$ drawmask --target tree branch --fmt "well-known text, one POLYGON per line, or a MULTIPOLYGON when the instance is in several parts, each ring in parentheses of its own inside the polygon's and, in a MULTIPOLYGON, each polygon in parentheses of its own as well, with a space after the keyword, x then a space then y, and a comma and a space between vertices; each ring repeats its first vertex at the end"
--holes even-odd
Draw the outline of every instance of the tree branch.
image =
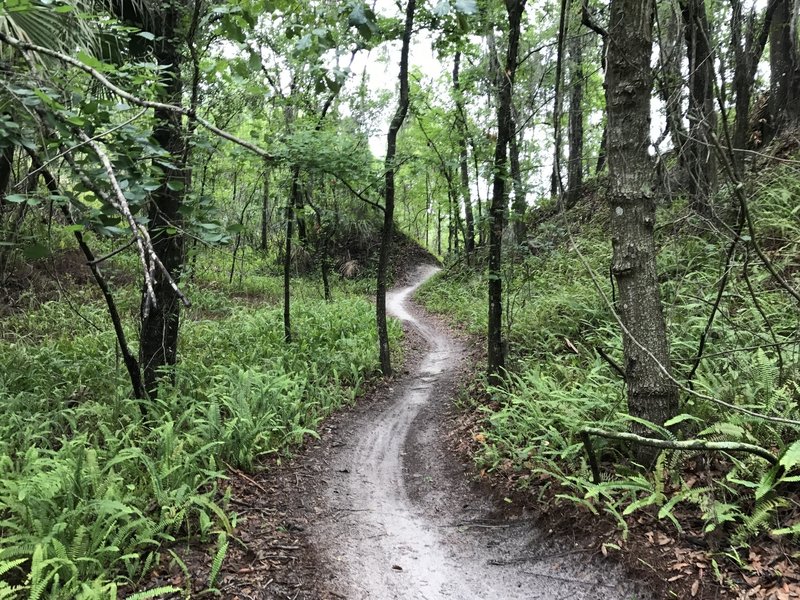
POLYGON ((648 438, 631 433, 615 432, 592 427, 585 427, 580 432, 590 463, 595 483, 601 483, 600 472, 595 453, 591 443, 590 435, 630 442, 644 446, 661 449, 700 451, 744 452, 760 457, 773 465, 777 464, 778 459, 768 451, 758 446, 750 444, 737 442, 694 440, 677 441, 648 438))
POLYGON ((0 30, 0 41, 20 51, 28 51, 49 56, 85 72, 107 89, 132 104, 145 108, 159 109, 180 114, 199 124, 203 127, 216 135, 245 148, 267 160, 275 160, 274 156, 266 150, 217 127, 204 118, 199 116, 194 109, 142 99, 117 86, 97 70, 63 53, 17 39, 5 33, 0 30))

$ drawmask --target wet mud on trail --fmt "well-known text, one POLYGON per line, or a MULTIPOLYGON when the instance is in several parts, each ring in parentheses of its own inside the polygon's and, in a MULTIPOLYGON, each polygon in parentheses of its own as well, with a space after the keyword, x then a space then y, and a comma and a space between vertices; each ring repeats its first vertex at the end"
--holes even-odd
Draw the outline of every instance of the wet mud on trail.
POLYGON ((305 536, 322 571, 309 597, 363 599, 567 599, 624 599, 649 597, 617 568, 590 558, 583 550, 549 538, 524 515, 507 518, 499 514, 491 500, 471 486, 457 457, 446 445, 447 416, 465 358, 465 348, 455 336, 409 303, 414 290, 437 271, 434 266, 419 267, 409 286, 391 292, 386 302, 392 315, 402 320, 408 335, 421 337, 421 358, 410 361, 407 373, 393 382, 385 398, 329 428, 330 439, 317 457, 314 469, 321 481, 312 492, 313 497, 299 500, 309 514, 305 536))

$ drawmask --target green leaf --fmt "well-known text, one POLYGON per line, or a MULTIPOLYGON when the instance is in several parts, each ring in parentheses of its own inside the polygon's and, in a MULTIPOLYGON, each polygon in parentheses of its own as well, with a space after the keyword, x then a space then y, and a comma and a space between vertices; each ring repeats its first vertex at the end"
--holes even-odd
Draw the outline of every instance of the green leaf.
POLYGON ((778 472, 781 467, 780 464, 772 467, 762 478, 755 492, 755 499, 758 501, 773 489, 776 483, 778 476, 778 472))
POLYGON ((262 64, 262 58, 259 53, 253 52, 249 56, 248 65, 249 69, 256 72, 261 70, 262 64))
POLYGON ((788 471, 799 464, 800 464, 800 439, 791 444, 782 454, 779 460, 779 465, 783 467, 788 471))
POLYGON ((77 59, 85 65, 97 71, 104 72, 112 72, 116 71, 116 68, 99 60, 91 55, 83 51, 79 51, 77 54, 77 59))
POLYGON ((684 413, 676 416, 669 420, 664 423, 664 427, 671 427, 679 423, 690 420, 697 422, 701 422, 701 419, 689 414, 684 413))
POLYGON ((27 259, 32 260, 36 260, 44 258, 50 255, 50 250, 45 246, 37 242, 25 247, 23 250, 23 254, 27 259))
POLYGON ((155 39, 155 35, 149 32, 145 31, 141 31, 136 34, 136 35, 150 41, 152 41, 155 39))

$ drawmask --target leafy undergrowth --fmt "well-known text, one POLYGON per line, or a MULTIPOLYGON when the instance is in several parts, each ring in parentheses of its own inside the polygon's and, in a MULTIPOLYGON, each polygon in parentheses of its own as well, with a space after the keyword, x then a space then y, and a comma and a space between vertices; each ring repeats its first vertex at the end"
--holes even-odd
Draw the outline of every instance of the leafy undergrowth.
MULTIPOLYGON (((532 230, 528 249, 507 254, 503 280, 507 303, 505 316, 509 353, 509 375, 504 386, 479 386, 473 402, 480 417, 475 456, 480 468, 505 478, 512 487, 545 506, 570 503, 616 523, 616 534, 603 545, 603 553, 624 549, 633 531, 662 554, 670 572, 661 573, 666 588, 683 589, 688 594, 740 594, 755 589, 752 595, 800 593, 800 572, 796 542, 800 534, 800 505, 796 487, 800 472, 799 427, 755 417, 721 406, 711 398, 762 414, 794 420, 800 419, 800 344, 797 339, 797 305, 774 281, 752 248, 740 243, 730 264, 730 276, 692 385, 698 394, 682 393, 681 414, 670 423, 670 430, 650 424, 652 437, 744 442, 760 446, 780 458, 777 467, 751 454, 663 451, 650 473, 635 464, 629 445, 597 436, 591 440, 601 462, 602 482, 594 483, 580 431, 587 426, 622 432, 629 428, 632 418, 626 414, 624 382, 611 363, 623 365, 621 337, 610 307, 614 297, 608 275, 611 250, 600 195, 584 198, 565 220, 557 215, 532 230)), ((731 239, 731 231, 696 216, 680 201, 659 210, 659 270, 676 378, 686 383, 718 292, 731 239)), ((759 243, 784 277, 797 283, 800 231, 795 199, 800 191, 800 177, 790 166, 771 170, 748 190, 759 243)), ((424 286, 417 297, 429 308, 448 315, 474 333, 483 336, 486 326, 486 278, 462 266, 454 266, 424 286)), ((724 209, 732 201, 724 196, 716 199, 717 213, 730 223, 736 218, 724 209)))
MULTIPOLYGON (((283 343, 282 311, 274 306, 280 287, 279 278, 249 273, 233 286, 213 272, 202 272, 186 288, 195 303, 184 319, 175 384, 163 386, 156 401, 132 401, 103 305, 91 289, 69 288, 60 299, 13 313, 0 323, 0 407, 0 598, 107 599, 127 591, 133 600, 167 594, 168 588, 135 593, 136 583, 153 569, 163 549, 181 539, 217 540, 210 589, 236 526, 236 515, 226 498, 225 469, 253 469, 265 455, 287 453, 315 430, 322 419, 338 406, 352 401, 378 368, 373 305, 356 293, 362 284, 340 282, 334 303, 323 302, 318 285, 300 280, 295 286, 293 310, 293 344, 283 343)), ((137 299, 134 290, 122 288, 117 292, 123 314, 133 323, 137 299)), ((394 322, 390 332, 395 347, 402 332, 394 322)))

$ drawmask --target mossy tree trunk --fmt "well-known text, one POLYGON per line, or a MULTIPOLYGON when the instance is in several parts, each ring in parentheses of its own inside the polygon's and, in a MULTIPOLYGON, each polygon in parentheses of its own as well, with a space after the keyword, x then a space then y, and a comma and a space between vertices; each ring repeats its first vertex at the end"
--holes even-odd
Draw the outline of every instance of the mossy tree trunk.
MULTIPOLYGON (((654 168, 649 154, 652 75, 650 64, 652 46, 653 0, 611 0, 606 93, 608 124, 608 163, 610 179, 609 199, 613 253, 612 271, 619 289, 617 309, 625 328, 623 336, 629 411, 633 415, 661 425, 676 414, 678 407, 677 387, 669 376, 671 370, 666 330, 656 269, 654 168)), ((645 454, 639 457, 648 462, 652 457, 645 454)))

